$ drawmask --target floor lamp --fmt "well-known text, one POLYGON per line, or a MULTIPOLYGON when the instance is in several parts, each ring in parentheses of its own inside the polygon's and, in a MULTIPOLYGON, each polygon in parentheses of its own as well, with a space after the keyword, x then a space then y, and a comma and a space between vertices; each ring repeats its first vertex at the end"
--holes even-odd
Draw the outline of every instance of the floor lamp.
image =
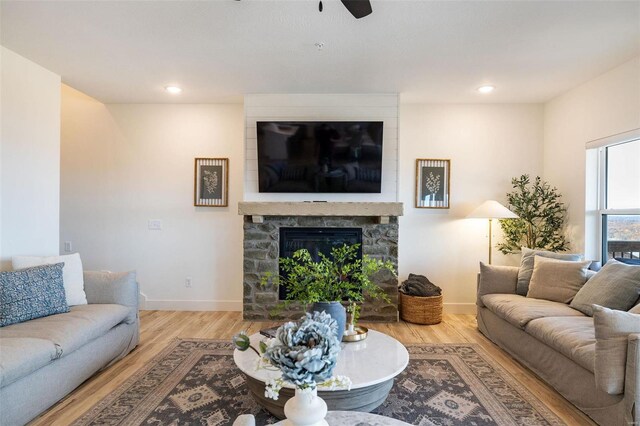
POLYGON ((518 216, 507 208, 498 202, 493 200, 488 200, 479 206, 470 213, 466 218, 477 218, 488 219, 489 225, 489 240, 488 263, 491 264, 492 260, 492 219, 507 219, 518 218, 518 216))

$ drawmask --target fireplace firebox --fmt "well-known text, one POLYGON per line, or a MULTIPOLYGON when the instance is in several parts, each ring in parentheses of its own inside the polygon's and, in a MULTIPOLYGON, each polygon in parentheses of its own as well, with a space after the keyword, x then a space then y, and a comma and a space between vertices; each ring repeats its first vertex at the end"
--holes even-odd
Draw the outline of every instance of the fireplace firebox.
MULTIPOLYGON (((357 255, 357 259, 362 259, 362 228, 353 228, 345 227, 341 228, 331 227, 280 227, 279 246, 279 258, 290 257, 298 250, 303 249, 307 249, 314 261, 320 261, 320 254, 330 257, 331 248, 347 245, 359 244, 357 255)), ((286 300, 288 292, 286 287, 280 286, 278 292, 280 300, 286 300)), ((283 274, 282 269, 279 273, 283 274)))

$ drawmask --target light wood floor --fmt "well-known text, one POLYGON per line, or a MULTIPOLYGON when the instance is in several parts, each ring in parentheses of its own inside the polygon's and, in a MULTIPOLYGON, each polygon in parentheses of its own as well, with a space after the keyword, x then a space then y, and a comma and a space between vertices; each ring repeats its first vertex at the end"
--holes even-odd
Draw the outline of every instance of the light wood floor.
MULTIPOLYGON (((194 338, 229 339, 237 332, 247 330, 250 334, 276 323, 243 321, 239 312, 185 312, 163 311, 141 311, 141 343, 132 353, 109 368, 95 375, 63 400, 32 422, 32 425, 67 425, 80 416, 87 410, 128 378, 165 347, 174 338, 194 338)), ((594 425, 591 421, 556 392, 537 378, 533 373, 521 366, 477 331, 475 317, 471 315, 445 315, 442 323, 434 326, 422 326, 403 322, 395 323, 362 324, 390 335, 406 344, 415 343, 477 343, 508 371, 569 425, 594 425)))

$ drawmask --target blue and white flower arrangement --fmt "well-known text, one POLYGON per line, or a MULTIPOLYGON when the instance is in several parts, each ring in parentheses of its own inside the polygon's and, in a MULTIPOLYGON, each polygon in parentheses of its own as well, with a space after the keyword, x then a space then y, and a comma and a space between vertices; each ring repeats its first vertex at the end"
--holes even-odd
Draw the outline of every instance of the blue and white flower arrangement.
MULTIPOLYGON (((339 388, 344 389, 350 389, 351 385, 350 378, 343 376, 333 377, 333 373, 341 347, 336 335, 337 323, 332 317, 324 312, 316 312, 312 314, 308 313, 298 322, 288 322, 279 327, 276 333, 276 337, 267 344, 261 343, 260 351, 263 361, 280 370, 282 374, 280 378, 267 381, 265 389, 265 396, 277 400, 281 389, 286 382, 290 383, 300 390, 315 389, 319 386, 331 390, 339 388)), ((249 343, 245 333, 234 336, 233 342, 237 349, 246 350, 250 347, 258 353, 249 343)))

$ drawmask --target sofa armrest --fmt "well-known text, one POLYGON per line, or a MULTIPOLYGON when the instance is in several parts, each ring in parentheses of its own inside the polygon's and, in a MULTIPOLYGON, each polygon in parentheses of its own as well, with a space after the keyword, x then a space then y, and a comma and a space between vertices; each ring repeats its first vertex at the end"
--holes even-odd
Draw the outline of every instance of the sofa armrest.
POLYGON ((135 271, 118 273, 108 272, 84 271, 84 287, 87 298, 89 304, 118 304, 127 306, 138 310, 138 296, 139 292, 135 271))
POLYGON ((627 360, 626 358, 624 398, 625 402, 625 424, 636 424, 640 418, 640 395, 639 391, 640 387, 640 334, 630 334, 628 337, 627 360))
POLYGON ((477 300, 476 304, 481 307, 485 306, 482 302, 481 297, 487 294, 516 294, 517 281, 519 268, 510 266, 503 266, 487 265, 480 261, 480 273, 478 279, 477 300))

